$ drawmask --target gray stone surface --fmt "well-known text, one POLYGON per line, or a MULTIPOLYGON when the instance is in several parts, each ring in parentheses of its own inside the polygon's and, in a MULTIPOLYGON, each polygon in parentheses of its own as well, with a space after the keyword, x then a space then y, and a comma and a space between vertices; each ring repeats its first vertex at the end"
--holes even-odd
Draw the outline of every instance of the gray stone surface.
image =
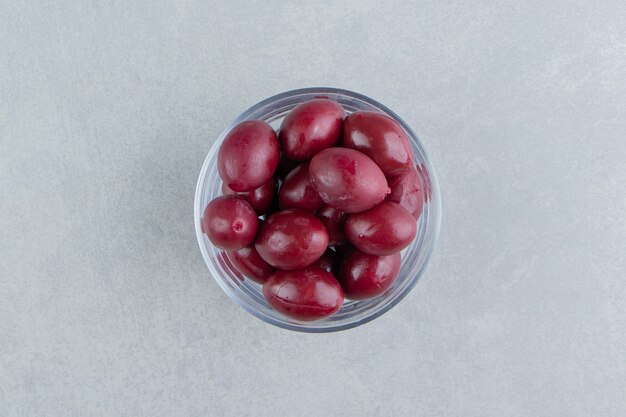
POLYGON ((523 2, 384 2, 380 1, 306 2, 4 0, 0 10, 0 416, 32 416, 625 416, 626 404, 626 6, 623 1, 523 2), (286 332, 257 320, 231 302, 210 277, 196 245, 191 207, 197 174, 213 139, 236 115, 260 99, 288 89, 317 85, 338 86, 368 94, 393 108, 411 124, 427 146, 440 179, 444 208, 441 236, 433 263, 416 289, 397 308, 366 326, 337 334, 311 335, 286 332))

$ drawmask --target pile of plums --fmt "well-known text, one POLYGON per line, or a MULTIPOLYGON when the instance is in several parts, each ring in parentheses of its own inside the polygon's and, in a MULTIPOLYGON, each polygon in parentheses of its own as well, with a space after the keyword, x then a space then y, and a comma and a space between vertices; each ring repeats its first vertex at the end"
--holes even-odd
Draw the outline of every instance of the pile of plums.
POLYGON ((401 262, 400 252, 410 244, 416 235, 416 221, 421 214, 426 195, 425 175, 415 165, 410 144, 403 129, 392 119, 376 112, 360 111, 349 114, 336 102, 321 97, 298 105, 284 118, 277 134, 270 125, 260 120, 245 121, 234 127, 225 138, 218 152, 218 171, 223 182, 222 195, 209 203, 203 213, 202 229, 214 246, 224 250, 234 266, 246 277, 263 285, 263 294, 272 308, 295 320, 309 321, 328 317, 340 309, 345 298, 363 300, 382 295, 397 278, 401 262))

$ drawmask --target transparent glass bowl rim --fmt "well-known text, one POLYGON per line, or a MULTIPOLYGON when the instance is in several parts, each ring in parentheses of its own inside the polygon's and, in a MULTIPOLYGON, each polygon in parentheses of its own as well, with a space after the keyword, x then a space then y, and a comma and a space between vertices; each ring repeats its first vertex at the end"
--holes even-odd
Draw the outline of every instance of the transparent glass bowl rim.
POLYGON ((268 323, 285 329, 303 332, 316 333, 334 332, 348 329, 362 325, 375 319, 388 311, 400 302, 415 286, 429 265, 439 235, 441 220, 441 204, 439 187, 436 175, 425 149, 419 138, 407 123, 393 111, 377 101, 364 95, 348 90, 330 87, 311 87, 287 91, 267 98, 252 106, 235 118, 229 126, 221 132, 206 157, 199 175, 195 193, 194 210, 194 215, 196 234, 203 258, 213 277, 225 293, 234 301, 254 316, 268 323), (420 268, 405 288, 369 314, 352 321, 338 324, 331 327, 316 327, 315 322, 301 323, 297 324, 271 316, 255 308, 241 300, 241 295, 236 293, 225 281, 220 275, 207 251, 205 238, 201 228, 201 220, 203 211, 202 194, 211 163, 217 155, 217 151, 224 138, 233 127, 242 122, 249 119, 260 110, 272 104, 296 97, 309 95, 322 96, 341 96, 363 102, 379 110, 392 118, 401 125, 407 134, 413 146, 417 147, 431 183, 429 218, 432 228, 432 236, 429 245, 423 248, 427 252, 420 268))

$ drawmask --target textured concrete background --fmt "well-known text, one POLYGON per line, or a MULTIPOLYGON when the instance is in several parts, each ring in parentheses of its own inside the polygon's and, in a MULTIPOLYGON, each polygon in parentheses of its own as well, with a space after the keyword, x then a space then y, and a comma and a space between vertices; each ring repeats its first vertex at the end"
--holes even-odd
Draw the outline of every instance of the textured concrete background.
POLYGON ((0 11, 0 416, 582 416, 625 416, 626 393, 626 6, 623 1, 529 2, 396 2, 370 1, 316 2, 240 1, 33 1, 3 0, 0 11), (444 208, 441 236, 434 260, 420 284, 397 308, 368 325, 338 334, 306 335, 273 328, 247 314, 227 298, 206 271, 193 233, 192 204, 197 174, 213 139, 236 115, 260 99, 288 89, 316 85, 339 86, 372 96, 395 110, 411 124, 427 146, 441 182, 444 208))

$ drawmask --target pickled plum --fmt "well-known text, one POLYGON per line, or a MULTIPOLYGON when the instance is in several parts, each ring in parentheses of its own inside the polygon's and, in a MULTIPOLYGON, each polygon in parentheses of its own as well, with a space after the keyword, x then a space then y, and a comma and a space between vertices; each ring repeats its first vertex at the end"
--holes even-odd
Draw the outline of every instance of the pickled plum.
POLYGON ((271 306, 286 316, 303 321, 317 320, 331 315, 337 312, 342 306, 344 299, 342 288, 333 275, 319 267, 314 266, 306 268, 288 271, 276 271, 263 286, 263 294, 271 306))
POLYGON ((312 214, 298 209, 287 209, 275 213, 269 216, 261 226, 255 242, 255 247, 260 256, 271 265, 279 269, 290 270, 303 268, 311 264, 320 258, 328 246, 328 233, 322 222, 312 214))
POLYGON ((364 111, 359 111, 351 114, 345 118, 343 128, 343 146, 361 151, 372 159, 377 164, 387 177, 397 175, 413 166, 413 158, 412 149, 404 131, 394 120, 387 116, 379 113, 364 111))
POLYGON ((381 202, 390 191, 385 176, 378 166, 369 158, 361 152, 351 149, 334 147, 323 150, 311 160, 309 170, 311 182, 323 201, 327 204, 348 213, 354 213, 366 210, 381 202))
POLYGON ((229 195, 233 194, 239 196, 248 202, 258 215, 263 215, 268 213, 273 206, 275 200, 276 188, 276 178, 272 177, 271 179, 254 190, 245 192, 237 192, 231 189, 224 182, 222 185, 222 195, 229 195))
POLYGON ((340 105, 327 99, 314 99, 299 105, 289 112, 282 122, 279 133, 279 138, 283 152, 287 158, 297 161, 301 161, 309 159, 322 150, 335 145, 341 135, 343 118, 345 117, 345 111, 340 105))
POLYGON ((425 198, 425 188, 423 180, 415 167, 387 180, 391 191, 385 200, 397 203, 411 213, 416 220, 420 218, 425 198))
POLYGON ((381 255, 389 255, 399 252, 410 244, 416 235, 416 223, 414 218, 407 210, 396 203, 388 201, 384 201, 371 209, 366 211, 350 215, 347 220, 344 228, 347 238, 355 247, 368 254, 381 255))
POLYGON ((344 291, 345 297, 355 300, 363 300, 377 296, 385 292, 393 283, 397 277, 400 269, 401 255, 398 253, 386 256, 371 255, 355 249, 347 254, 344 259, 338 272, 337 277, 344 291))
POLYGON ((304 162, 292 170, 285 178, 281 186, 278 197, 280 208, 296 208, 311 212, 314 212, 322 206, 323 202, 315 189, 310 182, 309 173, 309 162, 304 162))
POLYGON ((270 265, 264 260, 260 256, 253 245, 247 247, 234 251, 227 252, 228 256, 233 264, 241 274, 255 282, 263 284, 277 269, 270 265))
POLYGON ((226 136, 220 147, 217 158, 219 174, 225 184, 231 189, 238 192, 252 191, 270 180, 276 169, 279 159, 279 145, 276 134, 270 125, 260 120, 251 120, 242 122, 233 128, 226 136))
POLYGON ((348 214, 340 210, 325 204, 316 212, 316 216, 320 219, 328 231, 329 237, 329 245, 334 246, 346 242, 346 237, 344 231, 344 227, 348 214))
POLYGON ((259 221, 256 214, 248 202, 240 197, 233 195, 217 197, 208 204, 203 213, 202 222, 202 229, 214 246, 226 250, 237 250, 249 245, 253 242, 258 228, 259 221))

